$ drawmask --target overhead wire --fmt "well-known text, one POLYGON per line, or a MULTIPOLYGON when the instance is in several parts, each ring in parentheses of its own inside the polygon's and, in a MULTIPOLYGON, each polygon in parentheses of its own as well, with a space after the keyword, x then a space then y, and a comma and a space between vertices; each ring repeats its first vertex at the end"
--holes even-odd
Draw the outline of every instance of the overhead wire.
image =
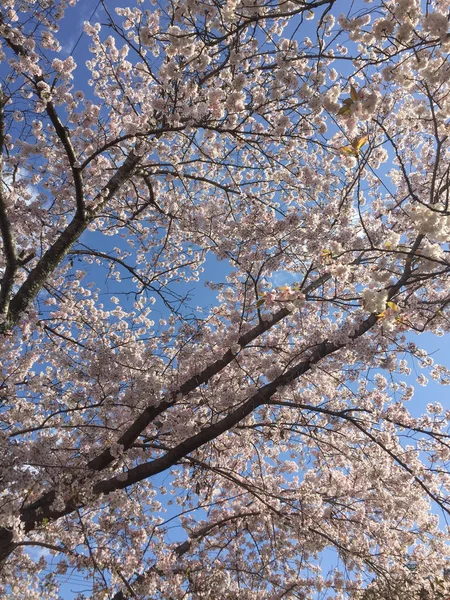
MULTIPOLYGON (((73 47, 68 56, 72 56, 81 40, 85 32, 82 30, 79 36, 75 42, 73 47)), ((88 20, 89 24, 90 23, 94 16, 102 1, 103 0, 98 0, 98 1, 88 20)))

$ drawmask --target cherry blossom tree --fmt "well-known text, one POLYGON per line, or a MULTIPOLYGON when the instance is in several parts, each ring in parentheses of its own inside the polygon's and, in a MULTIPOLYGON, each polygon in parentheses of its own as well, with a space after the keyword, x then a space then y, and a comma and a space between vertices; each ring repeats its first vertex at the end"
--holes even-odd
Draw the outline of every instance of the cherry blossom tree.
POLYGON ((407 408, 414 394, 410 369, 423 369, 415 384, 425 386, 430 378, 448 385, 450 373, 421 348, 420 332, 443 335, 449 331, 450 275, 449 66, 448 0, 380 0, 352 3, 341 0, 173 0, 124 2, 120 9, 102 0, 93 19, 84 26, 83 46, 90 46, 88 63, 62 49, 58 25, 76 14, 76 0, 1 0, 0 197, 0 382, 1 414, 0 592, 4 598, 59 598, 58 576, 75 571, 88 576, 87 593, 94 598, 289 599, 399 598, 398 589, 420 594, 443 576, 449 537, 442 518, 449 514, 450 413, 433 396, 421 417, 407 408), (205 272, 219 264, 218 274, 203 302, 205 272))
POLYGON ((450 584, 448 576, 448 569, 444 569, 444 573, 437 577, 433 574, 429 576, 427 581, 417 581, 414 572, 416 567, 415 563, 408 563, 408 567, 411 572, 410 578, 389 579, 383 580, 382 578, 374 580, 369 587, 362 591, 357 592, 355 596, 362 600, 392 600, 395 598, 407 598, 413 600, 447 600, 450 596, 450 584))

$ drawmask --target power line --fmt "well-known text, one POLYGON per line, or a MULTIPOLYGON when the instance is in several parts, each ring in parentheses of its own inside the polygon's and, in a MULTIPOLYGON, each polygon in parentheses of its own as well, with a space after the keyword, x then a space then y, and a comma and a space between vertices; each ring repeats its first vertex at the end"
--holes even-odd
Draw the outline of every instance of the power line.
MULTIPOLYGON (((84 31, 82 31, 76 41, 72 49, 69 54, 69 56, 72 56, 83 36, 84 35, 84 31)), ((89 24, 90 23, 102 1, 103 0, 98 0, 98 1, 91 15, 88 20, 89 24)))

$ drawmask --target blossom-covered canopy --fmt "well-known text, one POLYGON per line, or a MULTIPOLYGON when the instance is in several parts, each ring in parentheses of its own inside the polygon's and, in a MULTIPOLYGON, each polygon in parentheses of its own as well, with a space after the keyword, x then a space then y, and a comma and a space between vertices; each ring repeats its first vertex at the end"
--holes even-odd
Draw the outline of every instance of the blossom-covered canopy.
POLYGON ((87 577, 84 594, 96 599, 348 600, 393 599, 403 590, 413 600, 445 598, 450 445, 448 400, 431 392, 423 411, 414 401, 414 389, 429 382, 450 383, 450 372, 422 348, 423 331, 442 337, 450 328, 449 0, 379 0, 350 3, 343 0, 195 0, 99 2, 80 31, 75 28, 83 7, 74 0, 0 0, 0 172, 0 594, 6 598, 61 598, 60 583, 72 574, 87 577))

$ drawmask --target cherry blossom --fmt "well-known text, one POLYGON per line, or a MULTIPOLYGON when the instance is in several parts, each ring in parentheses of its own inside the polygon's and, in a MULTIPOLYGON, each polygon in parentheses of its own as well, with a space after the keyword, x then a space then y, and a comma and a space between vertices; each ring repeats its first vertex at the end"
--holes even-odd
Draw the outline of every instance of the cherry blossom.
POLYGON ((432 394, 420 417, 413 408, 415 390, 433 383, 450 384, 450 371, 421 348, 423 331, 440 336, 449 332, 450 267, 448 242, 450 231, 448 1, 390 0, 351 4, 339 0, 285 1, 260 0, 128 2, 113 10, 105 0, 83 28, 83 47, 68 52, 60 31, 77 13, 76 0, 0 0, 1 78, 0 116, 1 174, 0 203, 0 386, 1 412, 0 595, 7 598, 59 598, 59 576, 75 572, 85 577, 91 598, 221 599, 390 600, 402 593, 433 600, 447 593, 448 533, 441 523, 449 513, 450 410, 432 394))

